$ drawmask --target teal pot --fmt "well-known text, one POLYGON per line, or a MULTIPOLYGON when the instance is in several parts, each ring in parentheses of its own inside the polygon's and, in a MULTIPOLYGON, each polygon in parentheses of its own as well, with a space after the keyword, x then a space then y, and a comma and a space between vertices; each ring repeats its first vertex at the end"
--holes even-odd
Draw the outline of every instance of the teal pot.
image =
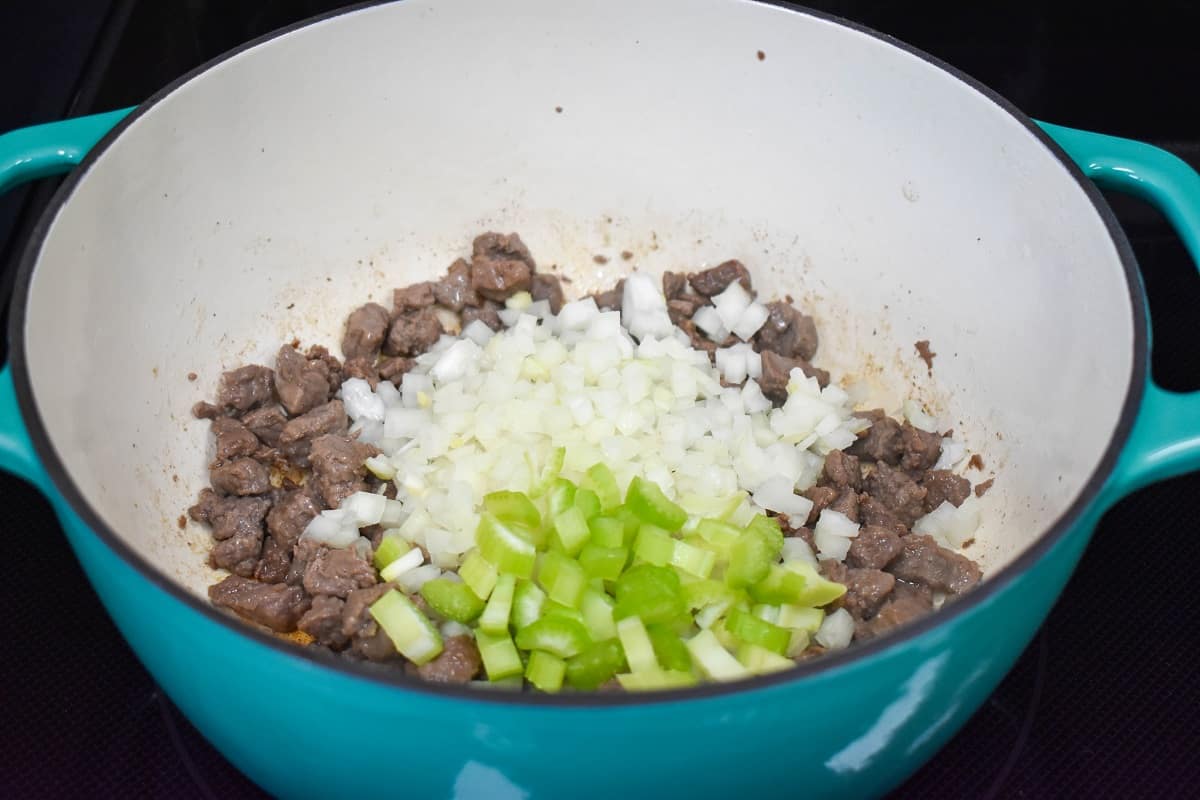
POLYGON ((48 496, 97 594, 147 669, 201 732, 254 781, 278 796, 542 797, 876 796, 903 780, 953 735, 1010 668, 1057 598, 1104 510, 1128 491, 1200 464, 1200 400, 1149 383, 1147 308, 1132 254, 1095 184, 1135 193, 1163 209, 1195 256, 1200 228, 1200 178, 1174 157, 1143 144, 1036 123, 954 69, 881 35, 799 8, 727 0, 617 0, 600 4, 554 0, 413 0, 355 8, 267 37, 195 71, 133 110, 45 125, 0 136, 0 180, 4 185, 73 168, 30 241, 12 299, 9 364, 0 377, 0 462, 48 496), (967 597, 896 633, 766 678, 668 693, 538 696, 431 685, 305 650, 262 634, 208 607, 207 531, 175 522, 205 482, 207 426, 188 415, 191 403, 213 393, 220 370, 267 357, 285 340, 336 342, 351 307, 443 270, 481 228, 519 230, 541 261, 560 265, 579 293, 611 281, 629 262, 592 263, 592 254, 630 251, 639 270, 657 271, 736 257, 751 265, 761 292, 791 295, 819 319, 823 363, 889 408, 913 393, 985 459, 997 482, 983 500, 984 525, 968 552, 986 567, 986 581, 967 597), (912 349, 923 338, 938 352, 931 377, 912 349))

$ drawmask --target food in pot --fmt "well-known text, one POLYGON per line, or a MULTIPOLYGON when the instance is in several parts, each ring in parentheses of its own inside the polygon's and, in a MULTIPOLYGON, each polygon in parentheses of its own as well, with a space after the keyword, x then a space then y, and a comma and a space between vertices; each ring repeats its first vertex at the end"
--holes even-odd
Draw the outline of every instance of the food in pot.
POLYGON ((665 273, 660 282, 636 270, 609 290, 568 302, 559 276, 541 271, 517 234, 486 233, 440 279, 397 289, 390 309, 369 302, 348 315, 340 360, 323 347, 281 346, 274 367, 248 365, 222 375, 215 403, 198 403, 193 413, 212 420, 215 451, 208 487, 188 514, 212 529, 210 564, 230 573, 208 591, 213 603, 261 626, 361 660, 380 662, 438 683, 486 682, 541 690, 660 689, 762 674, 884 633, 970 590, 982 577, 978 565, 958 551, 979 525, 971 483, 955 470, 968 454, 912 401, 899 419, 878 410, 855 410, 847 393, 814 363, 819 341, 814 321, 787 301, 757 298, 749 269, 736 260, 691 274, 665 273))

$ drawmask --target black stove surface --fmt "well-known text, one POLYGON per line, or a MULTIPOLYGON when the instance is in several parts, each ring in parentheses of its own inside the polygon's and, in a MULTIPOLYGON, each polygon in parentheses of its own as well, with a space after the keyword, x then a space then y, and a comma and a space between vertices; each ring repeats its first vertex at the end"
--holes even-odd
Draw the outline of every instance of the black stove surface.
MULTIPOLYGON (((1189 565, 1200 561, 1196 521, 1200 516, 1200 475, 1153 486, 1119 504, 1107 515, 1059 603, 1013 671, 955 739, 895 793, 895 797, 1196 797, 1194 742, 1200 741, 1200 689, 1192 674, 1200 660, 1196 582, 1189 565)), ((4 690, 0 716, 0 797, 114 796, 189 798, 235 798, 263 796, 191 728, 144 671, 104 613, 76 563, 46 502, 24 483, 0 473, 0 563, 7 565, 0 586, 0 618, 8 624, 0 680, 4 690)), ((1036 118, 1155 142, 1200 165, 1200 62, 1194 44, 1200 13, 1190 3, 1126 4, 1084 14, 1033 3, 1008 3, 989 9, 966 3, 948 7, 879 1, 811 4, 886 32, 938 56, 989 85, 1036 118)), ((8 0, 0 51, 8 92, 0 113, 0 130, 134 104, 188 69, 252 37, 342 4, 315 0, 169 0, 24 3, 8 0)), ((1200 343, 1194 333, 1200 276, 1161 216, 1138 201, 1110 197, 1142 265, 1153 311, 1154 375, 1168 389, 1200 389, 1200 343)), ((0 200, 0 252, 7 279, 30 225, 49 197, 55 181, 45 181, 0 200)))

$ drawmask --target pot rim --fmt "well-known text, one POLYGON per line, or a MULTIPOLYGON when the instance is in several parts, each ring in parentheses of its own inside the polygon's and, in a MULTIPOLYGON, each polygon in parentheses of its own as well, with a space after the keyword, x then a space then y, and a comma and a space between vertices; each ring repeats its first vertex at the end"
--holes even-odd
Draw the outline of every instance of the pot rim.
POLYGON ((24 326, 32 275, 48 233, 58 213, 88 171, 124 130, 179 88, 232 57, 294 31, 389 2, 385 0, 368 0, 290 24, 240 45, 187 72, 149 97, 102 137, 60 185, 32 231, 18 267, 10 308, 9 331, 11 372, 21 413, 36 453, 54 486, 94 535, 155 586, 200 615, 286 657, 356 679, 449 702, 467 700, 537 708, 617 708, 654 703, 676 703, 742 695, 797 682, 859 662, 904 645, 990 601, 1071 532, 1087 510, 1096 503, 1130 433, 1144 392, 1148 358, 1148 334, 1145 298, 1133 249, 1100 191, 1045 131, 1003 96, 939 58, 864 25, 784 0, 755 1, 846 28, 907 52, 976 91, 1008 113, 1056 157, 1090 201, 1106 227, 1122 263, 1132 306, 1134 351, 1130 381, 1115 430, 1093 473, 1069 507, 1014 559, 963 598, 879 638, 798 664, 793 668, 730 683, 712 683, 666 692, 594 692, 538 694, 435 684, 409 676, 404 672, 300 646, 240 621, 183 588, 125 542, 90 505, 70 477, 53 446, 35 402, 26 360, 24 326))

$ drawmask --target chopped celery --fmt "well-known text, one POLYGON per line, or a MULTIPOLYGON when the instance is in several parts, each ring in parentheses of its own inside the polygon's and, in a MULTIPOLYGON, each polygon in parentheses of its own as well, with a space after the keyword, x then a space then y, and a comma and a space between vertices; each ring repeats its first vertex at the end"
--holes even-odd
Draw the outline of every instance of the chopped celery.
MULTIPOLYGON (((538 477, 531 485, 529 495, 534 498, 539 497, 551 487, 561 472, 565 459, 566 447, 557 447, 547 461, 538 477)), ((531 465, 531 473, 534 471, 531 465)))
POLYGON ((847 590, 845 586, 825 578, 818 573, 815 567, 804 561, 794 560, 783 563, 783 567, 789 571, 801 575, 805 580, 804 590, 795 602, 796 605, 814 607, 824 606, 843 596, 847 590))
POLYGON ((700 609, 695 616, 695 622, 697 626, 702 629, 708 629, 733 605, 735 597, 731 596, 725 599, 716 601, 700 609))
POLYGON ((711 630, 703 630, 687 641, 686 645, 694 661, 705 675, 714 680, 725 681, 743 678, 749 675, 749 671, 726 650, 711 630))
POLYGON ((490 681, 495 682, 521 675, 524 669, 519 653, 510 636, 506 633, 495 635, 476 629, 475 637, 483 665, 490 681))
POLYGON ((665 529, 670 532, 678 530, 687 520, 687 512, 677 504, 669 500, 658 485, 635 475, 629 486, 626 498, 626 505, 642 520, 665 529))
POLYGON ((620 670, 626 667, 624 653, 620 642, 614 638, 596 642, 580 653, 567 661, 566 668, 566 680, 573 688, 584 690, 596 689, 620 670))
POLYGON ((405 553, 392 561, 380 571, 380 578, 385 582, 389 583, 395 581, 406 573, 420 566, 424 560, 424 554, 419 548, 413 547, 405 553))
POLYGON ((648 625, 647 632, 652 644, 657 661, 664 669, 669 670, 689 671, 691 667, 691 658, 682 638, 668 626, 660 625, 648 625))
POLYGON ((479 550, 475 549, 469 552, 458 570, 458 574, 477 596, 486 600, 490 595, 497 581, 498 575, 497 569, 493 564, 483 557, 479 550))
POLYGON ((565 617, 556 615, 544 617, 518 630, 516 637, 516 645, 523 650, 543 650, 563 658, 568 658, 582 652, 590 642, 586 629, 581 623, 565 617))
POLYGON ((824 613, 821 609, 797 606, 797 605, 786 604, 779 607, 777 624, 785 628, 815 633, 823 621, 824 613))
POLYGON ((777 605, 761 604, 757 604, 751 608, 751 612, 754 616, 767 622, 779 625, 778 621, 781 607, 777 605))
POLYGON ((616 607, 614 615, 616 619, 637 616, 647 624, 672 622, 687 613, 687 607, 678 575, 672 569, 648 564, 639 564, 629 569, 619 577, 615 584, 616 607))
POLYGON ((538 571, 537 581, 546 591, 550 599, 571 607, 577 606, 587 583, 587 576, 583 568, 578 562, 556 551, 550 551, 545 553, 538 571))
POLYGON ((597 463, 587 470, 585 486, 595 492, 599 499, 602 510, 609 511, 621 504, 621 491, 611 470, 604 463, 597 463))
POLYGON ((757 583, 765 578, 772 564, 778 556, 774 551, 766 534, 756 530, 745 530, 731 547, 729 553, 729 561, 725 575, 726 582, 733 588, 743 588, 757 583))
POLYGON ((672 565, 689 574, 702 578, 707 578, 712 572, 715 566, 717 557, 715 552, 681 541, 673 541, 673 551, 670 561, 672 565))
POLYGON ((738 540, 742 534, 742 530, 728 523, 714 519, 702 519, 697 524, 694 532, 703 539, 723 551, 728 551, 738 540))
POLYGON ((580 603, 580 612, 590 637, 594 642, 616 637, 616 632, 614 617, 614 601, 605 593, 589 587, 584 593, 580 603))
POLYGON ((782 550, 784 537, 778 519, 757 513, 746 527, 747 532, 755 532, 764 536, 772 550, 774 558, 778 558, 782 550))
POLYGON ((484 496, 483 503, 485 510, 504 522, 515 523, 531 528, 537 528, 541 522, 540 514, 530 498, 524 494, 513 491, 495 491, 484 496))
POLYGON ((623 522, 624 526, 624 536, 622 545, 626 547, 630 547, 635 539, 636 535, 642 524, 642 520, 626 505, 622 505, 615 510, 612 515, 623 522))
POLYGON ((810 632, 802 630, 792 630, 788 648, 785 655, 790 658, 797 658, 807 649, 810 643, 810 632))
POLYGON ((547 505, 549 514, 552 518, 573 505, 576 491, 576 485, 563 478, 557 478, 551 485, 547 492, 547 505))
POLYGON ((506 524, 490 514, 482 515, 476 534, 476 541, 482 555, 497 568, 500 573, 508 573, 523 578, 532 577, 536 555, 536 551, 530 535, 522 531, 518 526, 506 524))
POLYGON ((601 546, 611 548, 623 547, 625 543, 624 530, 625 526, 623 521, 617 518, 609 516, 596 516, 587 522, 590 533, 590 543, 601 546))
POLYGON ((735 596, 735 592, 719 580, 705 579, 682 584, 682 590, 685 600, 690 609, 698 609, 716 602, 727 599, 732 600, 735 596))
POLYGON ((580 488, 575 492, 574 505, 582 511, 588 520, 600 513, 601 509, 601 504, 598 495, 590 489, 580 488))
POLYGON ((790 641, 790 631, 734 607, 729 613, 726 619, 726 629, 740 640, 744 642, 761 646, 776 653, 781 654, 785 652, 790 641))
POLYGON ((505 575, 498 578, 493 589, 483 612, 478 621, 479 628, 490 634, 507 633, 513 601, 516 579, 513 575, 505 575))
POLYGON ((586 626, 585 620, 581 609, 569 606, 547 599, 543 605, 541 617, 557 616, 567 618, 586 626))
POLYGON ((551 538, 552 543, 570 556, 576 556, 588 540, 590 533, 588 521, 581 509, 574 505, 553 517, 553 524, 554 528, 551 538))
POLYGON ((444 617, 464 624, 474 621, 484 611, 484 601, 478 597, 466 583, 453 581, 448 578, 435 578, 424 583, 420 590, 420 594, 432 608, 444 617))
POLYGON ((623 571, 628 558, 628 549, 621 547, 604 547, 593 544, 587 544, 579 554, 579 562, 589 578, 600 578, 608 580, 616 580, 623 571))
POLYGON ((758 645, 746 643, 738 647, 738 659, 751 673, 762 674, 787 669, 795 666, 795 662, 780 654, 758 645))
POLYGON ((622 619, 617 622, 618 637, 631 671, 640 672, 660 669, 653 646, 642 620, 634 616, 622 619))
POLYGON ((643 524, 639 530, 635 541, 633 550, 635 556, 650 564, 661 566, 671 563, 674 554, 676 542, 666 530, 651 524, 643 524))
POLYGON ((410 550, 411 545, 397 534, 390 534, 383 537, 378 548, 374 553, 373 562, 376 569, 381 570, 410 550))
POLYGON ((546 598, 545 592, 530 580, 520 580, 515 584, 512 606, 512 613, 511 620, 514 627, 519 630, 540 618, 546 598))
POLYGON ((535 687, 545 692, 555 692, 561 689, 565 672, 566 662, 561 658, 545 651, 535 650, 530 655, 525 672, 525 678, 535 687))
POLYGON ((688 513, 701 517, 723 519, 733 512, 742 502, 745 497, 744 492, 740 492, 724 497, 717 497, 692 493, 685 493, 680 495, 678 502, 688 513))
POLYGON ((805 593, 807 583, 804 577, 779 565, 771 565, 765 578, 749 587, 749 594, 758 603, 779 604, 790 604, 799 605, 805 593))
POLYGON ((618 674, 616 677, 622 688, 628 691, 645 691, 687 687, 697 684, 697 679, 691 672, 674 670, 654 670, 641 672, 618 674))
POLYGON ((403 594, 395 590, 390 590, 369 607, 369 612, 401 654, 414 663, 420 665, 431 660, 442 652, 443 642, 437 627, 403 594))

